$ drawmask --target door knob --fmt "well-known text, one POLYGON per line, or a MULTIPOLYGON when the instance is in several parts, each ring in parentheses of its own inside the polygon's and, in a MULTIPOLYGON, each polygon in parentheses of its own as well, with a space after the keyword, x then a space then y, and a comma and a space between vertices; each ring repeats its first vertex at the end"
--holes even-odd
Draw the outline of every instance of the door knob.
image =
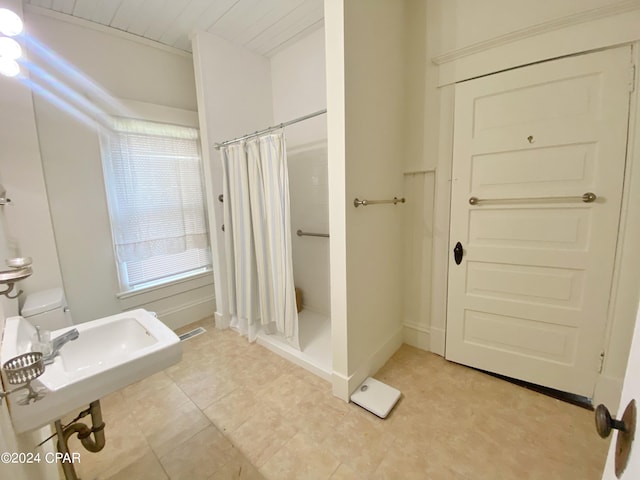
POLYGON ((629 429, 625 425, 624 421, 617 420, 612 418, 606 406, 600 403, 595 410, 595 421, 598 434, 603 438, 607 438, 610 434, 612 429, 615 429, 625 432, 629 429))
POLYGON ((597 406, 595 413, 595 421, 598 434, 603 438, 607 438, 610 434, 612 429, 619 430, 616 443, 615 456, 615 474, 619 479, 626 468, 629 457, 632 443, 634 438, 636 423, 636 411, 635 400, 631 400, 627 406, 620 421, 613 419, 608 410, 603 404, 597 406))
POLYGON ((461 263, 464 251, 463 248, 462 244, 458 241, 453 250, 455 263, 458 265, 461 263))

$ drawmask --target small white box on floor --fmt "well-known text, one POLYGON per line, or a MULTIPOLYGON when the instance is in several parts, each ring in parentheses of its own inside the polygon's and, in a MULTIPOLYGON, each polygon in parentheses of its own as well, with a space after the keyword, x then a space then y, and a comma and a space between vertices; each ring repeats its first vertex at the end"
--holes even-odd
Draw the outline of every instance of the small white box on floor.
POLYGON ((386 418, 393 407, 399 399, 401 395, 400 391, 373 378, 369 377, 363 382, 351 396, 351 401, 381 418, 386 418))

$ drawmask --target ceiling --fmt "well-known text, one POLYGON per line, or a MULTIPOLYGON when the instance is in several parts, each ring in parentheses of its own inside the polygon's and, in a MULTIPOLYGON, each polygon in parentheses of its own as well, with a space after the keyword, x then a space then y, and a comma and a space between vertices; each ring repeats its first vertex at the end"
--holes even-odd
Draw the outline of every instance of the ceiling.
POLYGON ((191 48, 190 33, 196 30, 208 31, 262 55, 269 56, 301 37, 323 26, 323 0, 24 0, 24 5, 30 5, 85 19, 190 52, 191 48))

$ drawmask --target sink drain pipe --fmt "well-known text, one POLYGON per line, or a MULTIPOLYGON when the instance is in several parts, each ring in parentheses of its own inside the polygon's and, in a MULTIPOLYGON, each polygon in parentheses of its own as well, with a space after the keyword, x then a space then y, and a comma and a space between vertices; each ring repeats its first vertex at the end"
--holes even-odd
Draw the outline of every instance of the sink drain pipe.
POLYGON ((99 452, 105 447, 105 435, 104 431, 105 425, 102 419, 102 414, 99 399, 90 404, 89 410, 91 415, 92 425, 90 429, 86 424, 79 422, 75 422, 63 428, 60 419, 55 422, 56 431, 58 438, 57 446, 58 452, 63 453, 62 467, 66 480, 78 480, 68 447, 68 439, 73 435, 77 433, 78 437, 85 449, 91 452, 99 452), (90 437, 93 433, 93 438, 90 437))

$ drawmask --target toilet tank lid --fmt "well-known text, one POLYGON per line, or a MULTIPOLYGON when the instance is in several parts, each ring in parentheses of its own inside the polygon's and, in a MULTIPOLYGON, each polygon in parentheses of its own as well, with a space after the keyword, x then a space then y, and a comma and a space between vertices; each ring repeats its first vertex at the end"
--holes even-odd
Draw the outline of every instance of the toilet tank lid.
POLYGON ((22 309, 21 313, 23 317, 28 317, 55 309, 63 306, 64 301, 64 294, 61 288, 54 288, 28 294, 22 309))

